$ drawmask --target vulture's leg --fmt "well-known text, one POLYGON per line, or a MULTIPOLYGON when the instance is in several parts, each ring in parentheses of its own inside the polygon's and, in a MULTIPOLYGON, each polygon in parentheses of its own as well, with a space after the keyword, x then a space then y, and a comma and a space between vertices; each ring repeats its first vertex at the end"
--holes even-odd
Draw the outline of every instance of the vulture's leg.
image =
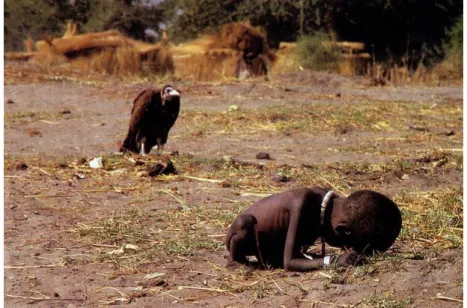
POLYGON ((164 145, 162 142, 162 139, 161 138, 157 138, 157 155, 161 155, 163 153, 164 145))
POLYGON ((163 144, 160 144, 156 145, 156 150, 157 148, 156 154, 158 155, 162 155, 164 147, 164 145, 163 144))
POLYGON ((147 138, 143 135, 141 134, 141 130, 136 136, 136 140, 137 146, 139 143, 139 153, 141 156, 145 156, 147 154, 145 150, 148 144, 148 142, 147 138))
POLYGON ((142 141, 141 146, 140 153, 138 153, 142 156, 145 156, 146 155, 145 150, 145 143, 143 142, 142 141))

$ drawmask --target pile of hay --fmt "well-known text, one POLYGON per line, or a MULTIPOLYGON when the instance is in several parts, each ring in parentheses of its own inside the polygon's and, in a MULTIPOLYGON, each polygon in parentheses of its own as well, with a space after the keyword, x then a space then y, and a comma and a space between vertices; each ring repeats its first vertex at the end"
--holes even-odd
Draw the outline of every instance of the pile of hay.
POLYGON ((294 72, 299 71, 301 66, 300 63, 300 58, 296 47, 296 43, 280 42, 279 48, 276 52, 277 59, 274 64, 271 70, 271 73, 274 74, 282 72, 294 72))
POLYGON ((66 33, 62 38, 45 38, 44 40, 36 42, 36 51, 31 60, 48 66, 61 63, 67 63, 83 71, 95 71, 120 75, 133 75, 142 73, 153 74, 174 73, 174 66, 169 44, 165 40, 158 44, 151 44, 131 39, 124 36, 119 32, 114 30, 97 33, 88 33, 76 35, 74 29, 66 33))
POLYGON ((264 35, 250 26, 239 23, 230 23, 222 26, 218 34, 211 36, 206 36, 188 43, 172 47, 177 74, 184 79, 188 79, 208 81, 235 78, 243 78, 249 76, 254 76, 267 75, 271 64, 276 60, 276 56, 269 48, 264 35))

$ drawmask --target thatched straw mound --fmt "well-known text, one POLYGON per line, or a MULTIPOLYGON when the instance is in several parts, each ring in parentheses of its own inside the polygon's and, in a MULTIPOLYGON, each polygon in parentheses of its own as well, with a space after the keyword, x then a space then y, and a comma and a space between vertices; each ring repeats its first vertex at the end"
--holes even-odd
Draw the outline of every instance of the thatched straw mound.
POLYGON ((149 73, 156 74, 173 73, 174 68, 171 51, 169 46, 166 41, 156 45, 137 41, 124 36, 117 31, 112 30, 99 33, 89 33, 77 35, 73 35, 60 38, 47 39, 36 42, 37 53, 32 60, 43 64, 50 65, 66 62, 84 71, 92 70, 112 74, 118 74, 122 75, 129 74, 149 73))
POLYGON ((295 72, 300 70, 300 62, 299 55, 296 48, 296 43, 281 42, 278 49, 275 54, 277 59, 274 64, 271 70, 272 74, 283 72, 295 72))
POLYGON ((269 49, 264 35, 250 26, 239 23, 230 23, 222 26, 218 34, 211 36, 205 36, 185 44, 172 47, 174 55, 174 60, 177 74, 184 79, 188 79, 208 81, 264 75, 268 75, 268 68, 276 59, 275 54, 269 49))
POLYGON ((261 34, 253 28, 240 23, 230 23, 222 26, 218 35, 215 40, 213 40, 210 47, 213 48, 229 48, 243 52, 244 56, 249 59, 254 59, 265 50, 265 40, 261 34))

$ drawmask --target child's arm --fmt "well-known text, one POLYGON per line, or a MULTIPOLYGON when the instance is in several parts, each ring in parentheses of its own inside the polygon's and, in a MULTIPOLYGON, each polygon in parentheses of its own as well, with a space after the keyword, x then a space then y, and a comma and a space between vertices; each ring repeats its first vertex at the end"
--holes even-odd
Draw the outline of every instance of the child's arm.
POLYGON ((288 271, 307 271, 319 269, 326 267, 332 264, 336 264, 337 266, 346 267, 354 265, 361 261, 360 256, 354 252, 343 254, 339 256, 329 256, 322 258, 317 258, 312 260, 304 258, 300 254, 300 247, 297 247, 296 238, 297 240, 298 225, 302 211, 303 205, 301 205, 290 209, 290 218, 285 245, 284 254, 284 269, 288 271))

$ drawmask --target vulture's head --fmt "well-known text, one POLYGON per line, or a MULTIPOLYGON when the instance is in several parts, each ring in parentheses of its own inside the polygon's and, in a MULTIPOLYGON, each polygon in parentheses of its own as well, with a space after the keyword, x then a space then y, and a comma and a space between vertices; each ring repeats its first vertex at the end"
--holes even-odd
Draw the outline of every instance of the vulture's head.
POLYGON ((176 90, 171 86, 170 85, 166 85, 161 89, 162 104, 165 105, 165 102, 168 101, 172 100, 172 98, 176 97, 180 97, 180 92, 176 90))

